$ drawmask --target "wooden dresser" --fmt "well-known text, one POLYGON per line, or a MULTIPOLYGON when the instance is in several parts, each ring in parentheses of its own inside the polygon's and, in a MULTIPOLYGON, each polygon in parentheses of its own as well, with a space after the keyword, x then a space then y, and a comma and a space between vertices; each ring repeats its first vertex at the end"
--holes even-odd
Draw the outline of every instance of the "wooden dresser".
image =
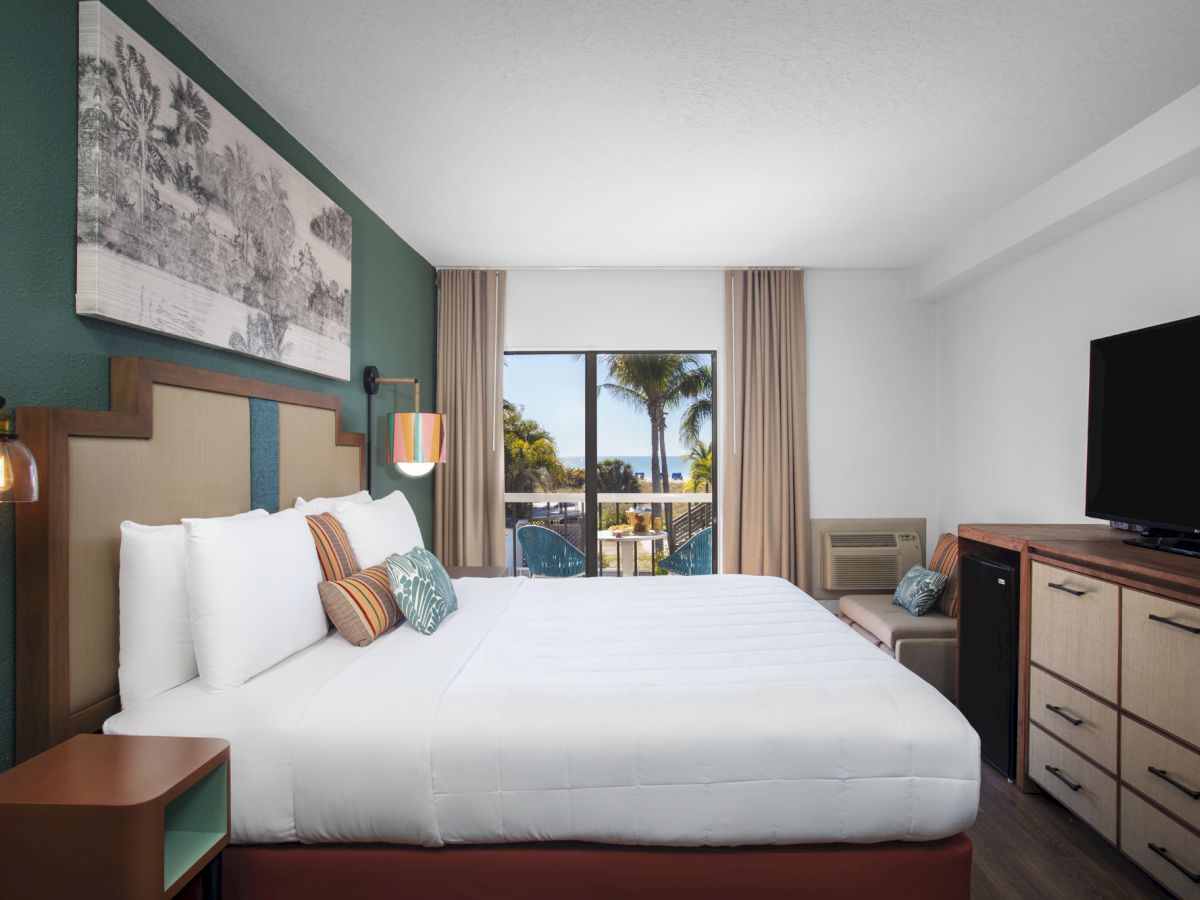
POLYGON ((1129 546, 1120 541, 1126 535, 1103 526, 1008 526, 960 527, 966 553, 973 541, 1017 551, 1021 562, 1020 660, 1018 678, 1018 785, 1029 791, 1041 787, 1179 897, 1200 897, 1200 560, 1129 546))

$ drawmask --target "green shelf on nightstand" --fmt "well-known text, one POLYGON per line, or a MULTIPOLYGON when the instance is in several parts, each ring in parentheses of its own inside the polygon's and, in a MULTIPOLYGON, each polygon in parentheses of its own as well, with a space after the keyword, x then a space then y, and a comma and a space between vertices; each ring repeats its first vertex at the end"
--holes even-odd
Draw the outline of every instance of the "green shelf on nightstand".
POLYGON ((225 836, 227 817, 226 799, 228 794, 226 781, 228 776, 227 764, 223 763, 165 807, 163 844, 164 862, 164 890, 170 888, 202 857, 225 836))

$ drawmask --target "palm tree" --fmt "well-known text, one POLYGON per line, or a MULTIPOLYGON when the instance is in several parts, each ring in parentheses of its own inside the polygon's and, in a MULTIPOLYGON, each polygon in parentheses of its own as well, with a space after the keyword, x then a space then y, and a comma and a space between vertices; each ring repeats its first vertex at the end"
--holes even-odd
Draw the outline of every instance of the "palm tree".
POLYGON ((688 362, 688 371, 681 385, 681 392, 688 401, 680 423, 680 437, 683 444, 694 447, 700 442, 702 427, 712 419, 712 373, 710 364, 691 358, 688 362))
POLYGON ((165 172, 167 164, 157 132, 158 128, 156 121, 161 103, 161 89, 153 82, 144 56, 118 36, 114 44, 117 66, 111 82, 110 113, 117 131, 117 151, 134 164, 138 181, 138 204, 139 218, 144 217, 144 197, 149 177, 165 172))
POLYGON ((253 224, 259 208, 258 175, 248 148, 239 141, 231 147, 226 145, 224 149, 224 159, 221 202, 233 223, 237 233, 235 239, 243 263, 249 265, 253 241, 253 224))
POLYGON ((208 142, 212 118, 203 96, 190 79, 185 80, 178 72, 169 86, 171 96, 170 107, 175 113, 176 119, 174 126, 159 126, 165 143, 172 148, 175 159, 171 176, 177 188, 190 193, 199 201, 206 202, 210 197, 204 186, 201 173, 204 169, 202 158, 205 152, 204 145, 208 142), (189 147, 196 164, 194 171, 188 156, 189 147))
POLYGON ((246 354, 264 357, 272 360, 279 361, 289 354, 294 346, 292 342, 286 341, 285 337, 290 325, 288 318, 278 310, 276 304, 270 308, 260 311, 247 313, 246 331, 244 335, 236 331, 232 332, 228 344, 231 349, 246 354))
POLYGON ((177 73, 176 78, 169 86, 171 100, 169 107, 176 113, 176 124, 171 128, 163 128, 164 135, 169 137, 169 142, 174 146, 201 147, 208 142, 212 118, 203 96, 190 79, 184 81, 182 75, 177 73))
POLYGON ((692 484, 693 491, 699 492, 702 485, 705 491, 711 490, 712 476, 712 456, 710 444, 698 440, 685 457, 689 464, 689 478, 692 484))
MULTIPOLYGON (((607 357, 609 381, 602 386, 611 396, 635 408, 645 411, 650 421, 652 490, 656 493, 669 492, 670 488, 665 439, 667 413, 678 406, 685 399, 684 388, 692 374, 694 358, 681 354, 614 354, 607 357)), ((666 521, 669 535, 672 516, 672 505, 666 504, 666 521)), ((662 516, 662 504, 654 503, 652 516, 662 516)), ((668 535, 669 548, 673 551, 673 539, 668 535)))
POLYGON ((272 167, 267 174, 258 173, 258 205, 256 219, 256 242, 262 248, 263 268, 275 279, 276 270, 282 268, 296 239, 295 221, 288 205, 288 196, 281 172, 272 167))
POLYGON ((525 418, 519 406, 504 400, 504 462, 506 491, 522 493, 531 492, 539 489, 552 489, 555 485, 557 474, 561 467, 554 438, 544 427, 534 420, 525 418))

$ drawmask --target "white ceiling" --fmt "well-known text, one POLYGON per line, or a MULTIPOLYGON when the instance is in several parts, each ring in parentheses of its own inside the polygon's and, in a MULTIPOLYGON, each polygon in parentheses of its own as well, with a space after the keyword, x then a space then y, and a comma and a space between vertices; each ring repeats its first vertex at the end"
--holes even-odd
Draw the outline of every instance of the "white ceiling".
POLYGON ((1195 0, 720 0, 252 0, 151 0, 166 16, 271 113, 419 252, 436 265, 555 266, 672 266, 775 265, 882 267, 911 265, 967 227, 1081 158, 1200 82, 1200 3, 1195 0))

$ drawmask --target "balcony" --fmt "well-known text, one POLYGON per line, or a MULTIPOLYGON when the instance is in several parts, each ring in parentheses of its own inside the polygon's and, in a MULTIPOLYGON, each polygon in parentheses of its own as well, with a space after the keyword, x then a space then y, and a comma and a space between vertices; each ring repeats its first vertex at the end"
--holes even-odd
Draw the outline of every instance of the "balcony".
POLYGON ((596 575, 604 577, 631 577, 664 575, 660 565, 667 555, 699 532, 714 525, 712 493, 661 493, 633 492, 597 494, 597 526, 588 534, 584 512, 586 499, 584 492, 505 493, 505 555, 510 574, 529 575, 529 567, 515 536, 517 530, 526 525, 541 525, 559 534, 586 557, 589 542, 596 547, 596 575), (649 507, 647 534, 630 534, 619 540, 613 538, 611 527, 627 525, 627 511, 634 507, 649 507))

